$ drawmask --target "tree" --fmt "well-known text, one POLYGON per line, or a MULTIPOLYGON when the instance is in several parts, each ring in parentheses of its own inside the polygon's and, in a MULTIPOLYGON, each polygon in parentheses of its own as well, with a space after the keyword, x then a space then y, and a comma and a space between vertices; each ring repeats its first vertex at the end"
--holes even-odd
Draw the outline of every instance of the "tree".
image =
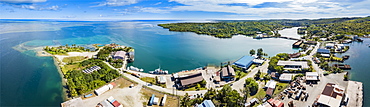
POLYGON ((257 49, 257 56, 260 58, 263 54, 264 56, 263 50, 264 49, 261 48, 257 49))
POLYGON ((187 92, 184 97, 180 100, 180 107, 190 107, 191 105, 190 100, 190 98, 187 92))
POLYGON ((259 79, 261 74, 260 70, 258 70, 258 71, 255 75, 254 77, 257 79, 259 79))
POLYGON ((251 49, 249 53, 250 53, 251 56, 255 54, 256 53, 254 49, 251 49))

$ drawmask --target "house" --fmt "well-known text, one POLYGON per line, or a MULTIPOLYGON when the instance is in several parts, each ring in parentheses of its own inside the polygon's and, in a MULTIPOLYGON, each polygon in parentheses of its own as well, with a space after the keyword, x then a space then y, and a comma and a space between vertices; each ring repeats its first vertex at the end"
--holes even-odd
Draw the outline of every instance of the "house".
POLYGON ((317 104, 320 106, 335 107, 340 107, 340 106, 342 102, 345 98, 344 89, 335 84, 331 83, 327 83, 324 89, 321 94, 318 98, 317 100, 317 104))
POLYGON ((113 59, 120 59, 124 60, 125 58, 126 52, 124 51, 118 51, 113 55, 113 59))
POLYGON ((235 76, 235 72, 233 68, 229 65, 227 66, 222 68, 221 71, 221 79, 226 80, 233 80, 235 76))
POLYGON ((265 60, 259 59, 253 59, 253 63, 255 64, 262 65, 263 64, 265 60))
POLYGON ((206 100, 204 101, 200 104, 196 107, 215 107, 215 106, 211 100, 206 100))
POLYGON ((319 76, 317 72, 306 72, 306 76, 304 77, 306 77, 306 81, 318 81, 319 80, 319 76))
POLYGON ((202 73, 195 73, 197 74, 193 74, 185 77, 181 77, 177 78, 178 84, 177 83, 178 87, 179 88, 183 88, 188 86, 193 85, 202 81, 204 78, 202 77, 202 73))
POLYGON ((272 98, 273 99, 269 99, 267 102, 271 105, 273 106, 271 107, 284 107, 284 103, 278 100, 276 100, 272 98))
POLYGON ((322 54, 330 54, 330 50, 326 49, 317 49, 317 53, 322 54))
POLYGON ((265 86, 264 88, 266 88, 266 95, 272 96, 276 86, 277 82, 276 82, 273 80, 269 81, 268 81, 265 86))
POLYGON ((320 54, 321 56, 326 58, 330 58, 330 54, 320 54))
POLYGON ((292 81, 292 77, 293 75, 292 74, 288 74, 284 73, 280 75, 279 80, 282 82, 288 82, 292 81))
POLYGON ((251 56, 245 55, 247 56, 244 56, 232 64, 235 65, 241 68, 248 69, 253 63, 253 61, 255 58, 251 56))
POLYGON ((279 66, 283 66, 285 70, 286 69, 295 70, 300 70, 309 68, 309 67, 306 61, 278 61, 277 65, 279 66))

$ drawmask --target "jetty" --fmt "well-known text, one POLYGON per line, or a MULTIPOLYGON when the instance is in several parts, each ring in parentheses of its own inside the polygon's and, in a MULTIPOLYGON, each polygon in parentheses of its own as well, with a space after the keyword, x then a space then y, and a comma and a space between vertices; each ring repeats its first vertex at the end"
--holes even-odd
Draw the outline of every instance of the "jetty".
POLYGON ((336 67, 337 67, 344 70, 350 70, 351 68, 351 66, 347 64, 334 64, 331 66, 336 67))
POLYGON ((362 107, 363 103, 363 84, 362 82, 352 81, 348 81, 347 91, 346 95, 348 98, 347 107, 362 107))

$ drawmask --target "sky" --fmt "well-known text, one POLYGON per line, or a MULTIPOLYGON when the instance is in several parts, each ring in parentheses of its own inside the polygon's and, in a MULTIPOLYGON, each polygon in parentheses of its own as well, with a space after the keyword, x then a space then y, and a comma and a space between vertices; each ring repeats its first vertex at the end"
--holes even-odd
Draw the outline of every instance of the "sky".
POLYGON ((370 0, 0 0, 0 19, 54 19, 77 20, 245 20, 268 19, 313 19, 322 18, 345 17, 361 17, 370 16, 370 0))

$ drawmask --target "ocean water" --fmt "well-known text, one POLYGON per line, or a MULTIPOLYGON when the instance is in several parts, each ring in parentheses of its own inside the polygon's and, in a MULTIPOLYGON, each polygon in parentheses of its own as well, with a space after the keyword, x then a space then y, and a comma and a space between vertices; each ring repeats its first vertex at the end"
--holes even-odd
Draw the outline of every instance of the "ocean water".
MULTIPOLYGON (((51 57, 37 57, 33 51, 18 51, 12 48, 20 44, 30 47, 71 44, 83 45, 90 44, 102 44, 115 43, 135 48, 135 61, 132 65, 144 69, 146 73, 159 67, 167 70, 171 73, 183 70, 189 70, 211 64, 217 65, 223 62, 236 60, 244 55, 248 55, 250 49, 255 49, 262 48, 270 56, 283 52, 293 53, 299 51, 290 46, 296 41, 276 38, 271 38, 258 40, 243 36, 236 36, 230 39, 220 39, 205 35, 199 35, 189 32, 171 32, 155 25, 161 23, 178 22, 176 21, 128 21, 106 22, 97 22, 81 21, 77 22, 59 21, 26 21, 0 20, 0 42, 1 48, 0 52, 1 58, 0 64, 1 93, 0 106, 59 106, 63 99, 61 82, 61 78, 59 75, 51 57)), ((289 33, 280 32, 284 35, 288 35, 293 36, 289 33)), ((364 81, 365 77, 357 81, 364 81)))

